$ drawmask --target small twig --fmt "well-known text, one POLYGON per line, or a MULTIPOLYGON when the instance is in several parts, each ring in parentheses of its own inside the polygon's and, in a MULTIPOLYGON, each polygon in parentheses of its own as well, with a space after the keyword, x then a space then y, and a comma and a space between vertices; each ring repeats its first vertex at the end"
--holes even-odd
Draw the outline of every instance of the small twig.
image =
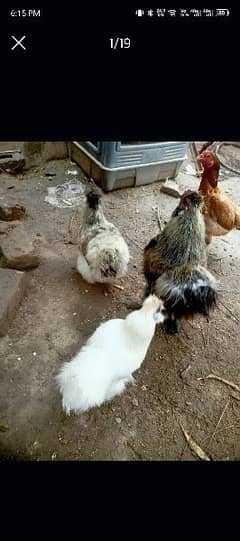
POLYGON ((202 327, 201 328, 201 333, 203 341, 204 346, 206 347, 206 343, 204 333, 202 327))
POLYGON ((209 440, 207 447, 209 447, 211 442, 215 435, 218 427, 219 426, 224 415, 229 404, 230 400, 230 398, 228 398, 227 402, 219 418, 216 426, 209 440))
POLYGON ((186 431, 180 421, 178 421, 180 427, 189 446, 193 454, 195 455, 202 460, 209 461, 211 461, 211 458, 205 452, 192 438, 186 431))
POLYGON ((72 216, 69 222, 68 230, 70 234, 72 231, 72 229, 74 221, 74 216, 72 216))
POLYGON ((188 348, 192 347, 185 341, 187 340, 184 340, 183 336, 179 335, 177 335, 178 340, 183 344, 181 345, 183 345, 188 348))
POLYGON ((118 289, 123 290, 124 290, 124 287, 120 285, 116 284, 112 284, 112 286, 118 289))
POLYGON ((240 401, 240 397, 238 397, 234 395, 231 394, 231 396, 230 394, 231 398, 233 398, 235 400, 240 401))
POLYGON ((218 302, 230 313, 230 314, 233 318, 235 320, 239 323, 240 323, 240 319, 236 316, 232 310, 221 301, 218 302))
POLYGON ((180 372, 180 376, 183 380, 185 376, 190 369, 191 368, 191 364, 190 364, 180 372))
POLYGON ((209 339, 210 325, 210 321, 208 321, 207 326, 207 333, 206 346, 210 345, 209 344, 209 339))
POLYGON ((228 425, 228 426, 220 428, 221 429, 217 430, 218 433, 224 431, 224 430, 228 430, 232 428, 240 428, 240 425, 228 425))
POLYGON ((129 441, 127 441, 127 445, 134 453, 137 457, 137 458, 141 460, 144 459, 143 455, 132 446, 134 445, 131 445, 129 441))
MULTIPOLYGON (((192 436, 192 432, 196 421, 197 415, 195 415, 192 423, 189 435, 190 437, 192 436)), ((185 450, 187 446, 187 442, 186 439, 185 439, 183 447, 181 453, 180 457, 182 457, 184 454, 185 450)), ((179 422, 175 414, 174 416, 176 421, 179 425, 179 422)))
POLYGON ((160 231, 162 231, 162 228, 163 230, 160 214, 160 210, 158 205, 157 210, 157 215, 159 227, 160 231))
POLYGON ((225 379, 213 374, 209 374, 208 376, 204 377, 197 378, 198 381, 203 380, 209 379, 213 379, 221 382, 229 386, 233 389, 239 392, 240 392, 240 387, 237 385, 225 379))

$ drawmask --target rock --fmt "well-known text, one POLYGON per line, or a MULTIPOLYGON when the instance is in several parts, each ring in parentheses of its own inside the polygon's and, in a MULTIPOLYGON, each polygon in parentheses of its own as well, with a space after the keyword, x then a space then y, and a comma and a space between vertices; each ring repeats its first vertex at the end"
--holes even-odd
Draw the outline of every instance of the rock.
POLYGON ((0 220, 7 221, 11 221, 21 219, 25 216, 26 212, 26 210, 24 206, 19 204, 16 204, 12 205, 8 203, 4 202, 0 204, 0 220))
POLYGON ((15 151, 17 152, 8 152, 3 155, 0 155, 0 172, 6 172, 12 174, 16 174, 20 172, 23 168, 25 164, 25 160, 23 154, 20 152, 15 151))
POLYGON ((181 194, 179 190, 179 187, 176 181, 169 180, 167 179, 161 188, 161 192, 165 193, 174 197, 179 198, 181 197, 181 194))
POLYGON ((18 225, 19 225, 19 222, 17 221, 13 221, 9 222, 3 221, 4 222, 0 222, 0 235, 5 234, 6 234, 12 229, 18 225))
POLYGON ((25 293, 28 281, 28 277, 27 273, 14 270, 4 269, 0 269, 0 336, 4 336, 8 332, 8 327, 15 314, 18 307, 25 293))
POLYGON ((4 267, 22 270, 33 268, 39 265, 39 258, 34 247, 31 236, 27 233, 22 225, 9 232, 7 236, 3 237, 1 241, 1 250, 3 258, 3 263, 4 267))

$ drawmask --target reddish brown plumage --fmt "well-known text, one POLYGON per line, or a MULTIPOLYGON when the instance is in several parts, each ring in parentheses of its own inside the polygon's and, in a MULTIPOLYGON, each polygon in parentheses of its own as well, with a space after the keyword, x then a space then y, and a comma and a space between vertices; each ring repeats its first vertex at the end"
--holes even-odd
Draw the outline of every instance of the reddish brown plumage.
POLYGON ((217 187, 219 191, 219 189, 217 185, 219 176, 220 167, 220 163, 218 158, 212 151, 206 150, 200 154, 198 158, 204 169, 200 183, 199 190, 203 195, 208 192, 211 187, 214 191, 217 187))
POLYGON ((224 193, 218 185, 220 166, 219 160, 215 153, 209 150, 205 150, 200 154, 198 158, 204 169, 199 188, 200 193, 204 196, 204 204, 203 211, 205 219, 206 233, 206 242, 208 245, 211 241, 213 236, 225 235, 234 228, 240 228, 240 210, 224 193))
MULTIPOLYGON (((148 279, 149 283, 156 280, 156 277, 160 276, 166 270, 166 265, 161 262, 156 256, 155 251, 149 242, 149 245, 145 248, 144 257, 144 270, 145 276, 149 278, 148 279)), ((157 237, 152 240, 157 243, 157 241, 158 237, 157 237)))

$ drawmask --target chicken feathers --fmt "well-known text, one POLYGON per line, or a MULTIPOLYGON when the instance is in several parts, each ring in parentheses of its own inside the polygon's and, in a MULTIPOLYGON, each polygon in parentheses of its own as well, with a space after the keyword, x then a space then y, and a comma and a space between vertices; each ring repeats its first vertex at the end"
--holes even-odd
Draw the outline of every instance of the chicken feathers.
POLYGON ((80 227, 79 238, 79 255, 77 261, 77 270, 87 282, 92 283, 100 282, 101 283, 110 283, 122 276, 127 272, 127 268, 130 257, 128 247, 118 228, 106 219, 102 208, 100 192, 96 188, 92 188, 87 192, 85 207, 80 227))
POLYGON ((205 150, 197 157, 204 169, 199 188, 199 192, 204 196, 204 204, 203 209, 206 231, 206 244, 210 244, 213 236, 218 236, 225 235, 233 229, 240 229, 240 210, 224 193, 218 184, 220 165, 219 160, 215 153, 209 150, 205 150))

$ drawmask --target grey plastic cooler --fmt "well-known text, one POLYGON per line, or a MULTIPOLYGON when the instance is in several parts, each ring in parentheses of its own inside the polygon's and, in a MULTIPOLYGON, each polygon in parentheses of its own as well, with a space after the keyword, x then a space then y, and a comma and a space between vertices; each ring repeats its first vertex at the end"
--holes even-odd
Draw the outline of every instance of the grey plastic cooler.
POLYGON ((72 159, 76 161, 89 177, 93 178, 105 191, 110 191, 121 188, 147 184, 159 180, 163 180, 167 178, 174 179, 178 173, 182 163, 184 161, 189 144, 188 142, 146 142, 136 141, 132 142, 118 141, 113 142, 81 141, 72 143, 72 159))

